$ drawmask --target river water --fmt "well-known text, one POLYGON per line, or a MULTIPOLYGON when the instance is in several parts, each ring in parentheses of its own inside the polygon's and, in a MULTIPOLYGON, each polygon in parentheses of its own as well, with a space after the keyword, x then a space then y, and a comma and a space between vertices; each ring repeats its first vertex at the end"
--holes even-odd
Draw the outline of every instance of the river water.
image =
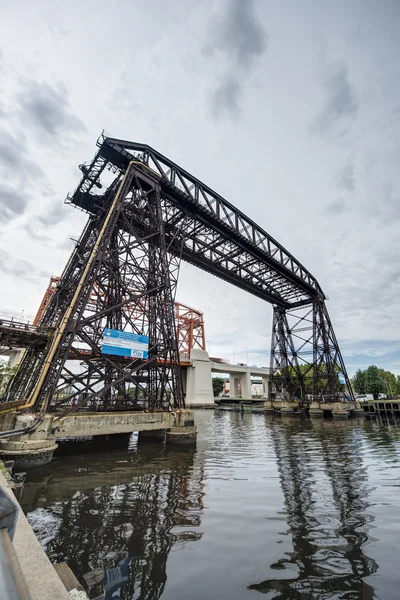
POLYGON ((258 414, 200 410, 195 412, 199 435, 196 449, 171 450, 156 444, 138 444, 134 433, 127 449, 127 437, 103 443, 70 444, 61 450, 51 465, 29 471, 19 501, 52 562, 67 562, 79 579, 92 569, 107 572, 107 582, 114 577, 114 588, 109 582, 106 598, 182 600, 245 599, 396 599, 400 598, 399 536, 400 532, 400 429, 390 425, 360 420, 339 421, 283 418, 258 414))

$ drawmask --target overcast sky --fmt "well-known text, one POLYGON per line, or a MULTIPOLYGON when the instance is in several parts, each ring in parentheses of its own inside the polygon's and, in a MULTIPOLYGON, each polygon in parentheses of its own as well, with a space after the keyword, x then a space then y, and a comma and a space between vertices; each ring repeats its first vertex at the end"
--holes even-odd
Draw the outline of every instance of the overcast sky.
MULTIPOLYGON (((399 57, 400 3, 396 0, 309 1, 221 0, 31 1, 2 0, 0 7, 0 313, 33 318, 50 276, 60 274, 86 217, 62 201, 79 184, 78 163, 92 159, 97 139, 103 128, 113 136, 148 143, 198 177, 255 220, 289 250, 316 276, 329 299, 328 307, 350 373, 373 362, 400 374, 400 263, 399 200, 400 88, 399 57)), ((271 306, 190 266, 183 265, 177 299, 203 311, 211 355, 246 361, 265 365, 270 347, 271 306)))

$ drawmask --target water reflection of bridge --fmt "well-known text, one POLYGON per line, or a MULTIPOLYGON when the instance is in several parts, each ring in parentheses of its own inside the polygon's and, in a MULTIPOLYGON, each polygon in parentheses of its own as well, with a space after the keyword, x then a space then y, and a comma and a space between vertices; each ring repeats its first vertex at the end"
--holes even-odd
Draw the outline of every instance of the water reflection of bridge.
POLYGON ((36 481, 29 481, 23 490, 22 505, 36 508, 29 518, 42 537, 48 536, 47 551, 52 560, 67 561, 78 577, 93 569, 113 569, 127 560, 130 576, 121 594, 121 598, 147 600, 174 596, 174 592, 185 587, 190 572, 196 591, 192 597, 212 596, 215 589, 204 577, 209 575, 221 589, 220 597, 240 597, 237 586, 250 584, 246 595, 257 598, 256 590, 271 599, 372 600, 374 594, 368 578, 378 570, 378 564, 366 554, 372 508, 363 452, 368 428, 359 429, 353 422, 285 420, 246 414, 207 411, 204 418, 213 430, 205 435, 207 451, 183 453, 152 446, 134 447, 129 454, 106 446, 95 456, 85 450, 85 460, 63 458, 41 470, 36 481), (277 553, 270 534, 273 530, 262 523, 265 514, 275 515, 275 506, 284 505, 287 530, 278 541, 286 543, 288 533, 293 547, 286 546, 286 554, 277 553), (208 506, 218 510, 210 520, 203 517, 203 470, 207 481, 208 506), (192 551, 172 558, 170 552, 186 544, 192 551), (202 527, 211 527, 200 544, 190 545, 202 537, 202 527), (275 455, 279 474, 279 485, 275 479, 275 455), (247 474, 253 460, 256 464, 256 471, 247 474), (273 465, 266 480, 264 467, 273 465), (254 477, 260 479, 254 487, 249 482, 254 477), (214 491, 230 479, 223 491, 214 491), (236 496, 239 487, 248 490, 236 496), (214 539, 225 537, 222 544, 214 539))
POLYGON ((289 528, 292 538, 293 552, 269 566, 281 574, 275 579, 269 579, 248 587, 280 600, 313 598, 324 599, 341 598, 370 600, 374 599, 373 588, 364 582, 364 578, 376 572, 378 565, 364 553, 363 546, 367 539, 368 524, 372 519, 367 513, 369 492, 356 429, 332 421, 315 423, 307 421, 291 420, 269 428, 275 449, 289 528), (315 457, 317 444, 320 460, 316 462, 315 457), (312 430, 318 428, 318 436, 312 436, 312 430), (332 429, 336 430, 337 436, 332 434, 332 429))
POLYGON ((32 473, 23 491, 21 502, 23 507, 37 507, 28 517, 46 546, 46 551, 53 562, 66 561, 78 578, 95 569, 105 571, 127 561, 130 579, 124 584, 123 597, 140 600, 157 599, 161 596, 167 579, 166 566, 169 553, 174 546, 198 540, 203 536, 199 530, 203 505, 202 467, 196 463, 194 450, 161 450, 157 445, 139 446, 129 455, 105 448, 102 454, 86 454, 81 468, 71 467, 71 462, 65 459, 41 469, 34 481, 32 473), (43 527, 43 520, 48 520, 48 528, 43 527))

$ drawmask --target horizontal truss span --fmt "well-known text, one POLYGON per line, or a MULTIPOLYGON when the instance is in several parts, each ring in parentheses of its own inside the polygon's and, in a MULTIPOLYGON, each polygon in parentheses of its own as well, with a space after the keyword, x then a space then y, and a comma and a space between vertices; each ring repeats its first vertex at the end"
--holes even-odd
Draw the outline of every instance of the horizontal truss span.
POLYGON ((163 201, 163 216, 165 224, 165 232, 170 253, 180 254, 182 259, 235 285, 259 297, 283 308, 311 303, 315 297, 325 298, 317 281, 301 263, 264 230, 216 193, 163 155, 147 145, 102 136, 98 141, 99 151, 89 166, 81 166, 84 176, 76 191, 67 201, 92 214, 96 214, 101 209, 104 196, 99 193, 101 175, 107 168, 119 175, 124 173, 130 161, 136 160, 138 167, 159 180, 163 201), (177 231, 185 237, 183 247, 177 240, 177 231))
POLYGON ((89 213, 88 221, 60 278, 53 278, 35 320, 36 328, 21 328, 7 324, 0 326, 0 342, 25 342, 28 347, 15 377, 7 386, 0 414, 17 408, 48 412, 73 409, 105 409, 168 411, 183 408, 185 404, 179 350, 182 345, 186 356, 192 347, 205 348, 203 317, 187 307, 173 308, 181 259, 273 304, 273 318, 269 397, 284 400, 301 399, 304 405, 310 400, 329 401, 352 400, 353 393, 325 303, 325 297, 316 279, 275 240, 242 213, 205 185, 149 146, 101 136, 98 142, 98 152, 90 165, 80 165, 83 177, 76 191, 67 201, 89 213), (104 350, 104 332, 108 328, 146 337, 146 350, 134 349, 125 360, 104 350), (74 370, 68 365, 71 358, 76 359, 74 370))

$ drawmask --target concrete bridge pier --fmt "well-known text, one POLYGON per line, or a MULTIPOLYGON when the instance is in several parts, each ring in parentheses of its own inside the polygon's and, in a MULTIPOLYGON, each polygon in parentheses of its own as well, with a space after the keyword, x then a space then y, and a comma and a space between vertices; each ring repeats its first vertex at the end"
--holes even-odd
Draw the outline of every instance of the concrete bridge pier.
POLYGON ((197 428, 195 427, 194 420, 193 411, 186 410, 176 412, 175 426, 166 431, 166 443, 172 445, 192 445, 196 444, 197 436, 197 428))
POLYGON ((338 409, 333 409, 332 412, 332 417, 335 419, 348 419, 349 417, 349 411, 344 408, 340 408, 338 409))
POLYGON ((312 418, 324 418, 324 412, 321 408, 317 407, 310 406, 309 411, 309 417, 312 418))
MULTIPOLYGON (((44 465, 51 462, 54 453, 58 446, 57 438, 103 436, 128 433, 138 431, 140 441, 151 439, 161 441, 165 439, 167 444, 196 444, 197 430, 194 424, 193 410, 182 409, 174 412, 159 412, 149 413, 143 412, 77 413, 71 413, 59 420, 55 414, 46 414, 40 424, 32 433, 0 439, 0 457, 6 460, 14 460, 15 466, 24 468, 44 465)), ((35 423, 36 415, 32 414, 22 415, 13 412, 13 419, 8 415, 0 430, 19 429, 27 429, 35 423), (3 426, 7 421, 7 427, 3 426)))
POLYGON ((211 364, 207 352, 199 349, 192 349, 191 354, 191 359, 192 365, 183 371, 184 387, 186 395, 186 402, 190 405, 214 404, 214 400, 211 375, 211 364))
POLYGON ((251 372, 247 371, 239 374, 229 373, 230 396, 233 398, 239 398, 240 396, 244 399, 251 399, 251 378, 250 373, 251 372))
POLYGON ((268 400, 264 402, 264 413, 267 414, 275 414, 275 409, 271 400, 268 400))
MULTIPOLYGON (((32 434, 12 436, 8 438, 0 439, 0 458, 7 460, 13 460, 16 467, 20 467, 25 468, 45 465, 52 461, 54 452, 59 447, 56 443, 56 437, 49 432, 49 424, 45 416, 44 420, 32 434)), ((31 414, 24 415, 17 413, 10 413, 5 421, 8 427, 2 427, 3 430, 14 429, 26 429, 32 426, 35 422, 35 415, 31 414)))

